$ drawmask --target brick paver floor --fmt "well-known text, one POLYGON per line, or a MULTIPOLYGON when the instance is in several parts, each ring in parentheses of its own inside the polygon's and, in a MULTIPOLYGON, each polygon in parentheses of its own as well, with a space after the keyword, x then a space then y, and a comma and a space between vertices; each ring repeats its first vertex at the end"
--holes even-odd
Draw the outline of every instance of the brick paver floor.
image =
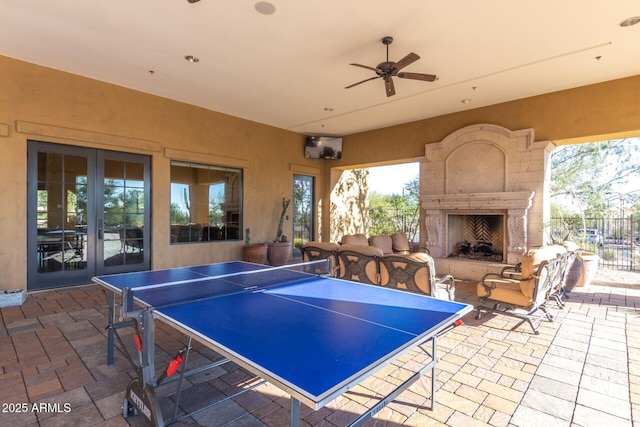
MULTIPOLYGON (((517 322, 509 316, 486 314, 477 321, 473 312, 465 317, 465 324, 452 330, 438 341, 437 403, 435 411, 431 411, 430 376, 419 380, 375 416, 368 426, 599 426, 640 426, 640 288, 639 284, 613 287, 593 285, 575 290, 564 309, 556 311, 555 322, 542 322, 539 335, 534 335, 526 323, 511 331, 517 322)), ((139 417, 122 418, 123 392, 135 372, 130 363, 118 352, 113 366, 106 365, 107 298, 100 286, 88 285, 74 288, 30 294, 23 306, 1 308, 0 342, 0 426, 114 426, 141 425, 139 417)), ((342 426, 351 421, 415 371, 428 357, 422 350, 414 350, 317 412, 301 407, 303 426, 342 426)), ((223 402, 194 416, 183 425, 282 426, 289 423, 289 396, 266 382, 247 393, 223 402)), ((242 388, 257 384, 257 380, 235 364, 230 363, 188 378, 182 409, 189 410, 202 403, 223 398, 242 388)), ((157 362, 160 367, 185 344, 185 336, 159 323, 157 329, 157 362)), ((194 343, 189 366, 198 366, 219 358, 213 351, 194 343)), ((458 282, 456 299, 476 305, 475 284, 458 282)), ((158 389, 161 405, 169 414, 174 398, 172 385, 158 389)), ((130 333, 121 329, 128 346, 132 342, 130 333)))

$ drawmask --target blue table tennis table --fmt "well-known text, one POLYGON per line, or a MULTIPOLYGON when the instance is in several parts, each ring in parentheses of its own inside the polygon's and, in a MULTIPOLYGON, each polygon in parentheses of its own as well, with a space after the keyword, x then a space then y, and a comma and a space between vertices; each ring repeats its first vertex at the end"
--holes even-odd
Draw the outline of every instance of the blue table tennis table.
POLYGON ((188 343, 171 363, 183 361, 177 381, 188 375, 188 352, 192 338, 226 358, 221 362, 216 362, 209 367, 232 361, 291 395, 291 426, 299 425, 301 402, 316 411, 409 351, 419 346, 430 355, 431 361, 350 425, 362 425, 430 369, 432 385, 431 410, 435 407, 436 338, 458 323, 462 317, 474 308, 470 305, 318 275, 319 263, 294 264, 275 268, 238 261, 172 269, 129 273, 95 277, 94 281, 110 291, 110 319, 108 329, 108 363, 113 361, 114 336, 119 341, 118 328, 133 325, 138 343, 138 374, 127 387, 123 416, 134 410, 154 426, 176 422, 180 393, 179 387, 172 418, 166 423, 154 391, 166 378, 164 373, 157 377, 154 356, 154 320, 163 321, 188 336, 188 343), (121 295, 120 318, 116 316, 116 294, 121 295), (422 348, 430 340, 431 349, 422 348))

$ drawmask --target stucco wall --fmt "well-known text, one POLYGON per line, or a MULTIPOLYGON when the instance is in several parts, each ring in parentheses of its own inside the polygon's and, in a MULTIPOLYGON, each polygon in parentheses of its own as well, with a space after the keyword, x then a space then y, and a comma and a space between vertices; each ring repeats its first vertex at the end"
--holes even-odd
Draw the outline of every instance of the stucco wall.
POLYGON ((607 136, 640 136, 640 76, 463 112, 359 134, 345 136, 342 161, 306 160, 303 155, 304 136, 174 101, 0 56, 0 172, 3 200, 0 206, 0 289, 20 288, 26 286, 26 140, 31 139, 144 154, 152 156, 153 205, 152 267, 157 268, 240 258, 242 242, 172 246, 168 245, 169 211, 169 161, 174 158, 244 167, 245 173, 244 226, 251 228, 252 241, 269 241, 277 226, 282 196, 291 195, 292 174, 300 173, 317 176, 316 196, 321 207, 319 229, 324 230, 323 238, 329 240, 330 218, 330 195, 340 170, 386 162, 414 160, 424 157, 424 144, 438 141, 456 130, 471 124, 492 123, 511 129, 534 128, 537 140, 548 140, 557 143, 603 139, 607 136))
MULTIPOLYGON (((321 176, 323 160, 305 159, 303 155, 304 136, 291 132, 116 86, 0 56, 0 176, 3 200, 0 204, 0 289, 24 288, 26 284, 26 215, 27 143, 28 139, 150 155, 152 159, 152 201, 153 215, 151 263, 156 268, 240 259, 242 242, 218 242, 188 245, 169 245, 169 164, 171 159, 236 166, 244 168, 244 227, 250 227, 252 242, 272 240, 275 235, 280 215, 282 197, 291 197, 293 173, 321 176)), ((291 229, 291 215, 284 228, 291 229)))

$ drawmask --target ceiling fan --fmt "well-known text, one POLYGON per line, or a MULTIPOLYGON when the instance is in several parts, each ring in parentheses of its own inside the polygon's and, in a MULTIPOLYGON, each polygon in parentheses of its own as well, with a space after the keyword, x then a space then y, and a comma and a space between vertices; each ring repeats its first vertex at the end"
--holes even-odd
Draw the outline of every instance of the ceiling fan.
POLYGON ((345 87, 346 89, 351 88, 365 82, 379 78, 384 78, 385 86, 387 97, 393 96, 395 93, 394 83, 392 77, 404 78, 432 82, 437 79, 437 75, 428 74, 404 72, 399 71, 417 60, 421 57, 414 53, 410 53, 397 62, 393 62, 389 61, 389 46, 393 41, 393 37, 387 36, 382 39, 382 43, 386 45, 387 53, 387 57, 386 61, 379 64, 375 68, 355 63, 349 65, 360 67, 374 71, 378 75, 345 87))

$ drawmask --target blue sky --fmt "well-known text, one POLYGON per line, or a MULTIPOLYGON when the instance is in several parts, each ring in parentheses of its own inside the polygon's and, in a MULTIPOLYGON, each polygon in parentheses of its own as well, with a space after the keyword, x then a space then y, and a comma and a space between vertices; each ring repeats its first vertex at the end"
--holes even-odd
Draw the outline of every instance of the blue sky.
POLYGON ((419 175, 419 163, 405 163, 407 164, 373 167, 369 169, 369 190, 384 194, 402 194, 402 190, 405 184, 419 175))

